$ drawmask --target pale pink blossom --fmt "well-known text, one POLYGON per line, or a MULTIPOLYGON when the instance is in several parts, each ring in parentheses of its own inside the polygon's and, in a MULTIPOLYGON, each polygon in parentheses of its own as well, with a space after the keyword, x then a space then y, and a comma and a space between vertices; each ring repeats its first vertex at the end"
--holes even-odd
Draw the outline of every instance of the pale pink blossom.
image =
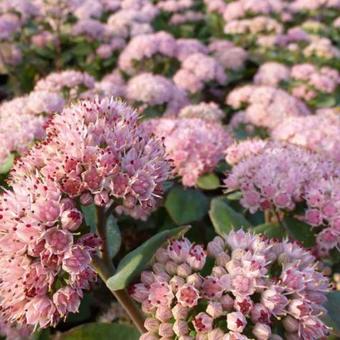
POLYGON ((212 171, 219 161, 223 158, 225 149, 231 142, 231 138, 226 130, 218 123, 209 122, 199 119, 170 119, 162 118, 147 121, 146 124, 156 135, 164 139, 164 143, 168 156, 172 161, 175 173, 182 177, 182 181, 185 186, 194 186, 199 176, 205 173, 212 171))

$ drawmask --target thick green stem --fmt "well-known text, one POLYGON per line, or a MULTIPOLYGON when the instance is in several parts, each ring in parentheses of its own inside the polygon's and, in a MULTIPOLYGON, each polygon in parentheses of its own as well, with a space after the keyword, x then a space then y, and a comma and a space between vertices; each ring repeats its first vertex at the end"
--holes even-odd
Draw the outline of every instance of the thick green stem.
MULTIPOLYGON (((103 242, 102 254, 101 259, 97 257, 93 259, 92 264, 94 268, 97 273, 106 284, 109 278, 113 275, 115 270, 111 259, 109 253, 109 245, 107 241, 106 232, 106 222, 107 218, 110 213, 110 210, 106 211, 103 208, 97 207, 97 231, 103 242)), ((112 290, 108 287, 112 293, 128 315, 136 327, 141 333, 145 333, 146 331, 144 327, 144 317, 134 302, 130 297, 125 290, 118 290, 116 291, 112 290)))
MULTIPOLYGON (((130 318, 135 326, 139 331, 140 333, 144 333, 147 331, 144 327, 144 316, 133 301, 125 290, 118 290, 116 291, 112 290, 107 286, 130 318)), ((114 274, 113 265, 111 269, 107 267, 106 263, 102 259, 98 258, 93 258, 92 265, 97 273, 106 284, 109 278, 114 274)))

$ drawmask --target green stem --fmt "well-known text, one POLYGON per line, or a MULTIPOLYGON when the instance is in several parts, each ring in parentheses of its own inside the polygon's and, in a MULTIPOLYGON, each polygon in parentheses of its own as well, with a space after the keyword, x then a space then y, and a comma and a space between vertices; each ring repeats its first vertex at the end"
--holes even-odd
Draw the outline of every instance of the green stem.
MULTIPOLYGON (((125 290, 118 290, 116 291, 111 289, 107 286, 119 303, 124 309, 127 314, 130 318, 135 326, 139 331, 140 333, 144 333, 147 331, 144 327, 144 317, 134 302, 125 290)), ((97 273, 106 284, 107 280, 114 274, 114 270, 112 270, 113 266, 109 269, 103 260, 95 256, 92 261, 92 265, 97 273)))
MULTIPOLYGON (((97 207, 97 231, 103 242, 102 254, 101 258, 97 257, 93 258, 92 264, 95 270, 102 280, 106 283, 110 277, 114 274, 115 270, 114 266, 109 254, 109 245, 107 241, 106 234, 106 222, 107 218, 111 212, 111 210, 104 210, 103 208, 97 207)), ((128 294, 125 290, 119 290, 115 291, 111 289, 107 286, 128 315, 136 327, 141 333, 145 333, 146 331, 144 327, 144 318, 142 314, 128 294)))
POLYGON ((280 214, 275 210, 277 209, 273 209, 275 215, 277 219, 277 220, 282 228, 285 229, 286 233, 287 231, 287 235, 289 235, 289 230, 287 226, 283 220, 281 219, 280 214))

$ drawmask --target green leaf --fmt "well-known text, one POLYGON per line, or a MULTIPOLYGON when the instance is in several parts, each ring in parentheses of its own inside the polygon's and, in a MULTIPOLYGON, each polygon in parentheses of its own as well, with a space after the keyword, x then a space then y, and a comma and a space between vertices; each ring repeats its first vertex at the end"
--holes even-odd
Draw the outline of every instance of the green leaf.
POLYGON ((165 207, 173 220, 179 225, 185 224, 200 220, 205 216, 208 211, 208 199, 203 193, 198 190, 194 189, 185 189, 181 187, 177 186, 170 190, 165 202, 165 207))
POLYGON ((97 219, 96 206, 93 204, 86 206, 81 206, 81 209, 83 213, 85 219, 85 223, 90 227, 91 231, 92 232, 96 232, 97 223, 97 219))
POLYGON ((227 195, 226 196, 227 199, 231 201, 235 200, 237 201, 241 199, 242 197, 242 193, 241 191, 238 191, 231 193, 227 195))
POLYGON ((8 172, 12 167, 15 157, 15 156, 12 152, 7 158, 4 163, 3 162, 0 166, 0 174, 4 174, 8 172))
POLYGON ((36 331, 31 335, 32 340, 49 340, 50 338, 50 330, 48 329, 40 329, 36 331))
POLYGON ((138 331, 133 327, 128 325, 113 323, 115 324, 103 323, 89 323, 74 328, 69 331, 61 334, 61 339, 66 340, 113 340, 138 340, 140 335, 138 331))
POLYGON ((336 331, 340 332, 340 315, 339 311, 340 301, 340 291, 332 291, 327 294, 327 300, 324 306, 325 307, 327 311, 327 315, 330 320, 333 327, 336 328, 336 331))
POLYGON ((108 251, 111 258, 112 258, 119 252, 121 245, 122 240, 120 230, 116 219, 111 215, 110 215, 107 220, 106 225, 106 239, 108 246, 108 251))
POLYGON ((242 227, 245 229, 249 228, 251 225, 243 215, 239 213, 232 209, 222 197, 215 197, 211 202, 210 210, 209 211, 209 215, 216 232, 220 235, 228 234, 232 229, 237 229, 242 227))
POLYGON ((252 229, 253 232, 257 234, 263 234, 265 235, 269 238, 276 238, 281 239, 285 237, 286 236, 286 232, 284 228, 278 224, 276 223, 266 223, 257 226, 252 229))
POLYGON ((210 174, 205 174, 199 177, 197 182, 197 186, 202 189, 207 190, 213 190, 217 189, 220 185, 220 181, 217 175, 213 173, 208 173, 210 174))
POLYGON ((124 257, 120 263, 115 273, 112 277, 108 279, 106 283, 110 290, 118 290, 123 289, 128 286, 128 285, 135 276, 139 275, 142 270, 147 266, 155 253, 167 240, 174 237, 178 237, 186 232, 190 227, 177 227, 177 228, 166 230, 157 234, 152 237, 147 241, 124 257))
POLYGON ((291 236, 295 239, 299 241, 306 247, 311 247, 315 245, 315 236, 312 230, 312 227, 309 225, 290 216, 286 216, 283 221, 287 227, 288 230, 291 236))

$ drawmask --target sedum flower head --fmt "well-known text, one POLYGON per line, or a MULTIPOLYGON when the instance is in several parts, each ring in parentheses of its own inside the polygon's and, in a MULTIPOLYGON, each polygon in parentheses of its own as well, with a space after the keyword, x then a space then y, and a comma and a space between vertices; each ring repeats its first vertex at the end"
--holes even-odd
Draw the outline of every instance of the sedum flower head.
POLYGON ((273 241, 239 230, 222 237, 217 236, 207 246, 207 251, 202 246, 193 244, 186 238, 170 242, 168 246, 157 250, 151 270, 141 274, 141 282, 132 286, 130 291, 133 298, 142 304, 142 309, 148 316, 145 322, 146 333, 140 339, 158 339, 165 337, 172 339, 180 338, 237 339, 268 339, 275 334, 277 328, 283 329, 286 337, 293 337, 307 339, 315 339, 327 335, 327 328, 319 318, 323 311, 321 304, 325 301, 328 288, 328 280, 315 270, 315 258, 295 243, 273 241), (213 264, 209 274, 201 272, 206 263, 207 255, 213 264))
POLYGON ((306 186, 313 177, 319 178, 331 170, 327 162, 323 162, 317 155, 297 146, 287 144, 269 143, 261 147, 261 142, 256 142, 253 152, 249 151, 245 153, 242 149, 245 144, 241 143, 237 147, 233 146, 227 153, 227 160, 231 155, 232 161, 237 162, 237 158, 241 158, 241 161, 234 166, 225 180, 225 185, 229 191, 240 190, 242 194, 241 204, 253 213, 258 210, 262 210, 274 208, 285 210, 293 210, 298 202, 302 202, 306 186))
POLYGON ((235 89, 228 94, 226 102, 235 109, 239 109, 245 106, 244 117, 247 122, 257 126, 265 127, 271 129, 275 127, 285 118, 291 116, 304 116, 310 113, 308 109, 304 103, 298 99, 292 96, 283 90, 268 86, 263 86, 247 85, 235 89))
POLYGON ((94 88, 95 84, 95 79, 87 73, 71 70, 66 71, 50 73, 47 77, 40 80, 36 83, 34 90, 37 91, 41 91, 54 92, 61 93, 68 98, 75 99, 82 91, 94 88))
POLYGON ((54 117, 47 128, 47 139, 32 150, 29 155, 18 162, 15 172, 14 180, 19 177, 19 181, 29 172, 33 172, 38 168, 47 178, 53 178, 58 184, 62 192, 72 198, 80 198, 80 202, 88 204, 93 202, 99 206, 108 206, 112 204, 119 213, 126 213, 137 218, 144 218, 155 208, 161 194, 163 182, 167 179, 169 172, 169 166, 164 157, 164 149, 159 140, 150 136, 138 123, 138 113, 121 101, 115 101, 112 97, 102 99, 84 100, 65 108, 61 114, 54 117))
POLYGON ((170 119, 164 118, 148 120, 145 124, 155 135, 164 139, 164 143, 168 157, 172 160, 175 174, 181 176, 183 185, 188 186, 194 186, 199 176, 208 172, 213 171, 218 162, 223 158, 225 149, 229 146, 232 140, 229 134, 220 123, 211 122, 196 118, 170 119))
POLYGON ((44 328, 50 325, 55 325, 70 312, 77 312, 84 290, 89 289, 96 279, 96 275, 90 267, 91 257, 101 245, 99 240, 94 234, 86 234, 81 236, 78 229, 82 223, 82 215, 71 200, 65 197, 56 183, 45 177, 39 171, 31 175, 27 175, 24 180, 17 183, 12 183, 12 189, 4 193, 0 200, 0 295, 1 305, 0 314, 2 319, 9 323, 37 326, 44 328))

